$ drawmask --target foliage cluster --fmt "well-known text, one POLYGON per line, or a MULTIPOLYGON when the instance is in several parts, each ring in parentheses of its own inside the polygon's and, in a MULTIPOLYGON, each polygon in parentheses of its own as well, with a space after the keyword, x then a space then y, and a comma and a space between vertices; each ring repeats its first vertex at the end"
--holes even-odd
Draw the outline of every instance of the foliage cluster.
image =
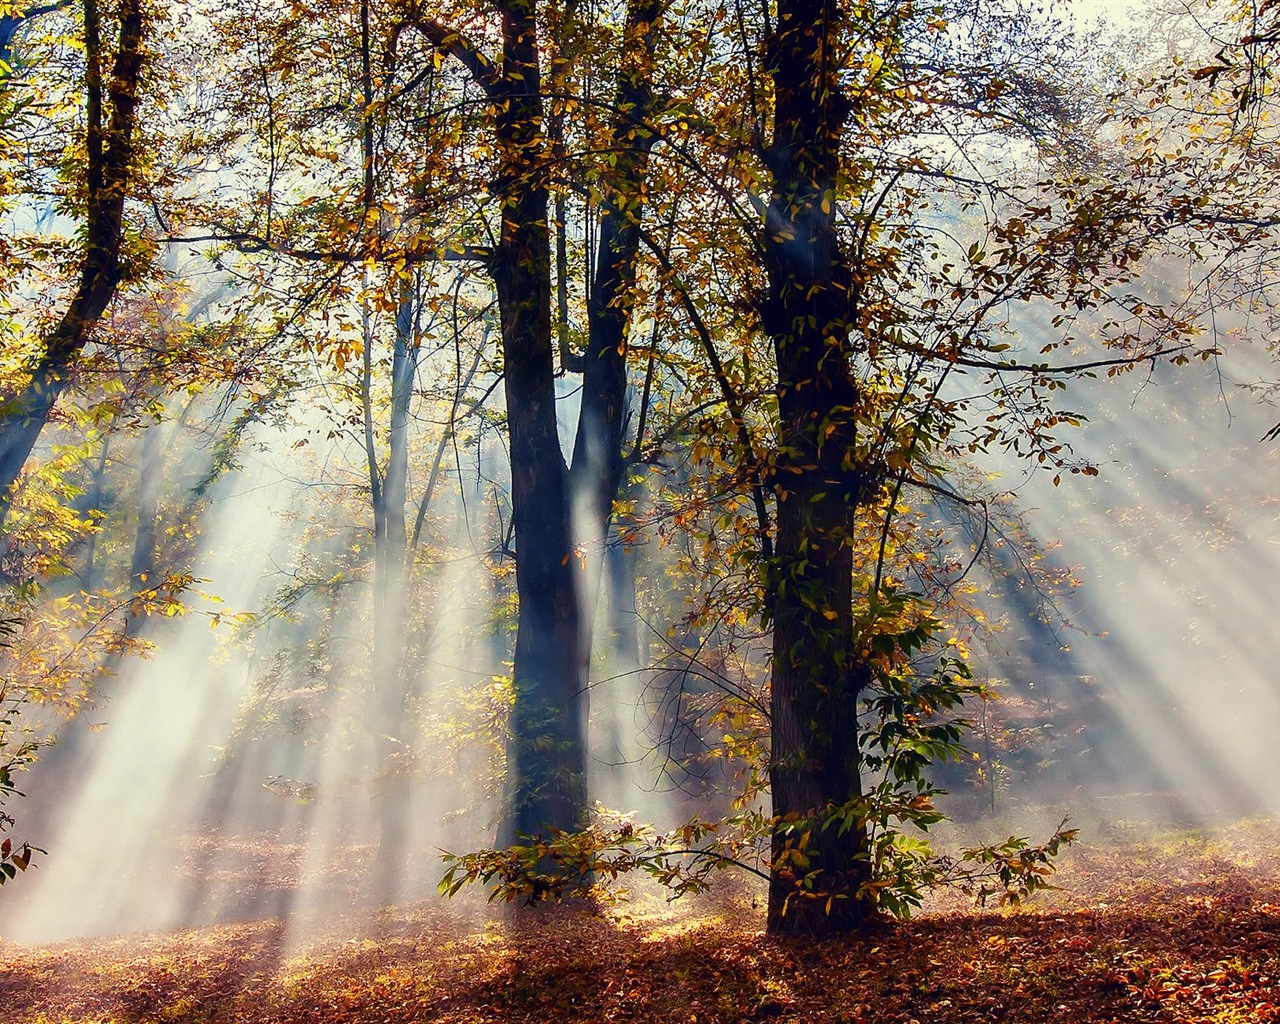
MULTIPOLYGON (((1235 306, 1266 302, 1275 183, 1247 169, 1269 137, 1263 116, 1274 5, 1254 10, 1263 24, 1213 63, 1142 78, 1108 97, 1067 28, 1028 3, 680 4, 577 4, 217 3, 198 9, 200 33, 179 34, 179 17, 127 0, 105 11, 94 1, 42 11, 0 87, 0 208, 24 226, 0 242, 0 389, 13 471, 3 492, 6 574, 43 588, 23 642, 59 655, 24 658, 26 697, 75 710, 103 689, 126 655, 144 651, 146 620, 180 610, 225 482, 264 448, 282 446, 301 483, 275 594, 237 637, 261 657, 229 759, 262 737, 339 748, 382 793, 379 851, 394 851, 409 783, 478 774, 486 797, 513 779, 506 847, 451 857, 441 890, 487 881, 498 898, 555 898, 637 869, 680 893, 701 891, 717 869, 738 864, 772 879, 779 917, 864 905, 905 918, 942 882, 1014 902, 1043 887, 1070 828, 944 857, 927 840, 940 818, 937 766, 971 760, 964 740, 990 691, 973 681, 964 648, 981 625, 969 571, 997 545, 999 496, 965 463, 1014 457, 1055 482, 1098 473, 1066 440, 1084 421, 1066 395, 1067 381, 1216 353, 1202 317, 1229 278, 1235 306), (584 823, 588 690, 610 670, 668 681, 659 716, 739 777, 733 809, 658 832, 626 820, 584 823), (1169 255, 1230 264, 1208 289, 1168 289, 1158 270, 1169 255), (622 644, 597 659, 596 619, 622 644)), ((277 776, 287 793, 316 795, 315 780, 277 776)))
MULTIPOLYGON (((20 871, 26 871, 35 853, 43 852, 26 841, 16 844, 11 836, 3 834, 11 831, 16 822, 15 817, 3 806, 15 796, 22 796, 15 776, 28 768, 36 759, 38 744, 20 730, 17 720, 21 710, 21 703, 11 695, 8 683, 0 682, 0 837, 0 885, 15 878, 20 871)), ((17 624, 14 620, 0 620, 0 647, 7 646, 7 640, 17 624)))
MULTIPOLYGON (((23 795, 17 788, 15 774, 28 768, 36 759, 37 744, 29 739, 15 740, 12 735, 19 706, 8 694, 7 688, 0 688, 0 835, 10 831, 16 823, 15 818, 3 806, 11 797, 23 795)), ((0 842, 0 885, 15 878, 18 872, 28 870, 34 853, 43 852, 26 841, 16 844, 11 836, 5 835, 0 842)))

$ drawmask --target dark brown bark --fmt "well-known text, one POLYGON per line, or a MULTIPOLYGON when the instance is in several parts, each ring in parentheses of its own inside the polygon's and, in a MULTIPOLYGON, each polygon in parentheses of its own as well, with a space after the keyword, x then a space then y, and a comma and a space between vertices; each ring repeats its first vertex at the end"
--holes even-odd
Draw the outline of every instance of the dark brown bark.
MULTIPOLYGON (((618 114, 611 128, 620 163, 606 186, 598 260, 588 308, 589 338, 582 362, 584 389, 571 473, 562 452, 555 405, 555 348, 552 329, 552 261, 548 142, 544 127, 536 0, 506 0, 502 4, 502 61, 496 66, 457 33, 426 19, 414 22, 435 44, 465 64, 494 104, 499 166, 491 190, 501 209, 500 237, 489 262, 500 309, 519 605, 515 651, 510 772, 514 799, 504 841, 581 828, 586 818, 586 674, 592 634, 584 614, 582 567, 573 543, 572 493, 580 487, 601 530, 607 524, 623 471, 621 439, 626 389, 625 357, 635 281, 642 182, 654 137, 643 125, 652 105, 650 81, 655 41, 653 26, 664 4, 643 0, 629 10, 618 90, 618 114)), ((588 610, 599 587, 586 584, 588 610)))
POLYGON ((139 84, 144 58, 145 19, 141 0, 123 0, 119 12, 119 34, 110 81, 103 83, 101 29, 97 0, 85 0, 84 11, 86 62, 86 242, 79 283, 60 322, 45 339, 42 353, 23 389, 0 402, 0 524, 7 514, 17 479, 57 401, 69 384, 74 365, 119 286, 122 270, 120 256, 124 207, 133 152, 139 84), (109 113, 104 110, 104 88, 109 113))
POLYGON ((491 267, 498 296, 503 339, 505 387, 509 435, 519 608, 514 663, 513 747, 511 755, 514 792, 508 839, 545 835, 549 829, 574 830, 582 825, 586 810, 584 680, 579 649, 580 615, 571 538, 569 476, 557 431, 551 322, 551 277, 546 168, 535 0, 511 0, 502 7, 503 56, 495 123, 501 161, 493 190, 501 208, 500 238, 491 267))
POLYGON ((770 567, 770 611, 773 633, 771 794, 776 817, 767 925, 771 933, 830 933, 858 928, 870 915, 870 905, 856 894, 869 877, 865 829, 855 826, 841 833, 830 812, 861 797, 856 701, 868 677, 854 644, 852 613, 852 519, 867 476, 856 455, 859 390, 848 361, 852 303, 849 265, 837 238, 834 211, 841 135, 847 111, 836 76, 838 11, 834 0, 781 0, 767 55, 775 93, 773 134, 766 158, 773 180, 763 240, 769 288, 763 306, 764 324, 776 347, 779 442, 775 482, 777 517, 775 556, 770 567))

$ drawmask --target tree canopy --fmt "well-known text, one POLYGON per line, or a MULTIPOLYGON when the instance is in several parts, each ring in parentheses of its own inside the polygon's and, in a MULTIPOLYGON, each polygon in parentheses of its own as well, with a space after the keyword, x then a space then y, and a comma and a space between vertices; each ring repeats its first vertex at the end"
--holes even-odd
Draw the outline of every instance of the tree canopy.
MULTIPOLYGON (((1277 8, 1240 3, 1141 65, 1038 3, 693 0, 292 3, 86 1, 0 8, 0 338, 0 562, 17 630, 8 691, 69 721, 46 760, 84 740, 88 709, 126 687, 136 660, 168 642, 160 620, 202 615, 247 655, 246 684, 218 771, 253 773, 261 742, 278 744, 268 789, 309 800, 334 782, 306 748, 331 743, 371 795, 374 889, 392 903, 420 814, 482 819, 448 858, 443 890, 483 879, 502 897, 532 900, 583 892, 608 875, 645 870, 677 892, 702 889, 723 866, 767 878, 771 933, 857 931, 885 912, 905 916, 939 883, 1016 901, 1044 886, 1071 828, 948 854, 928 844, 949 764, 970 758, 967 736, 994 696, 974 675, 973 645, 988 633, 982 581, 1010 575, 1042 598, 1063 584, 1021 527, 1021 509, 985 476, 999 459, 1068 484, 1100 469, 1074 452, 1073 382, 1217 356, 1217 314, 1270 322, 1276 199, 1269 86, 1277 8), (200 574, 238 486, 268 472, 282 536, 259 539, 272 579, 227 608, 200 574), (605 737, 622 762, 641 758, 692 795, 680 820, 656 827, 601 811, 605 737), (423 779, 453 794, 422 811, 423 779), (621 679, 650 720, 626 714, 621 679)), ((32 856, 6 843, 0 867, 11 878, 32 856)))

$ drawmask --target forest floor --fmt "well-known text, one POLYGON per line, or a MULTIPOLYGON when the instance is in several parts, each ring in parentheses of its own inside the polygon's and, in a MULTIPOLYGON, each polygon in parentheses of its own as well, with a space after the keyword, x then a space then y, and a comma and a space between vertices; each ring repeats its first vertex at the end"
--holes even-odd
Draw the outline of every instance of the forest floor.
POLYGON ((1253 820, 1211 834, 1184 830, 1143 837, 1120 830, 1104 842, 1076 846, 1063 858, 1059 890, 1019 910, 979 910, 942 903, 909 922, 885 924, 868 936, 819 942, 765 938, 762 911, 747 898, 680 909, 644 900, 591 915, 566 908, 520 913, 485 922, 434 902, 386 914, 355 934, 356 920, 336 919, 302 945, 278 919, 33 947, 0 942, 0 1023, 5 1024, 231 1024, 235 1022, 362 1024, 529 1022, 732 1024, 766 1021, 824 1024, 946 1024, 950 1022, 1211 1022, 1225 1024, 1280 1021, 1280 824, 1253 820))

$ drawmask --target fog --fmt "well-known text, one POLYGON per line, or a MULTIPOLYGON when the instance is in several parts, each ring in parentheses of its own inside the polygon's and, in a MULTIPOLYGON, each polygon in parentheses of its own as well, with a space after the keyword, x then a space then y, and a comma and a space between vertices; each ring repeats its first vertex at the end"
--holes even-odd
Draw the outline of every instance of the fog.
MULTIPOLYGON (((119 659, 97 683, 96 705, 66 726, 23 783, 22 834, 47 850, 20 882, 0 890, 0 935, 28 942, 274 916, 287 920, 290 942, 302 943, 336 914, 372 917, 383 907, 434 898, 446 851, 461 853, 494 844, 503 798, 514 575, 499 546, 507 469, 499 444, 465 434, 463 447, 429 444, 441 462, 397 652, 379 669, 373 655, 375 604, 363 513, 350 502, 365 459, 362 447, 305 406, 289 420, 255 426, 236 456, 237 468, 217 480, 194 532, 199 539, 181 616, 143 616, 139 636, 149 650, 119 659), (386 685, 398 688, 399 722, 383 723, 379 694, 386 685)), ((633 611, 625 624, 607 611, 598 621, 600 657, 592 680, 591 794, 603 807, 647 821, 672 820, 670 784, 663 781, 633 611)), ((195 450, 166 467, 171 478, 206 473, 195 450)), ((583 551, 597 560, 622 547, 599 536, 582 536, 583 551)), ((620 568, 603 575, 612 588, 620 568)))
MULTIPOLYGON (((1272 783, 1280 764, 1280 691, 1274 669, 1279 640, 1267 598, 1280 563, 1280 533, 1275 494, 1280 451, 1263 437, 1280 416, 1252 387, 1274 373, 1267 351, 1235 345, 1219 358, 1182 367, 1147 366, 1119 379, 1072 384, 1071 404, 1090 420, 1070 438, 1076 453, 1098 467, 1098 476, 1068 475, 1055 488, 1050 475, 1007 467, 994 486, 1009 488, 1049 566, 1069 570, 1078 585, 1055 594, 1028 596, 1031 585, 1014 572, 1005 590, 1021 597, 1007 608, 1006 633, 993 636, 982 671, 1002 690, 1038 707, 1050 724, 1001 799, 1071 813, 1082 822, 1211 823, 1242 815, 1275 813, 1280 800, 1272 783)), ((1010 708, 1004 716, 1015 722, 1025 712, 1010 708)))

